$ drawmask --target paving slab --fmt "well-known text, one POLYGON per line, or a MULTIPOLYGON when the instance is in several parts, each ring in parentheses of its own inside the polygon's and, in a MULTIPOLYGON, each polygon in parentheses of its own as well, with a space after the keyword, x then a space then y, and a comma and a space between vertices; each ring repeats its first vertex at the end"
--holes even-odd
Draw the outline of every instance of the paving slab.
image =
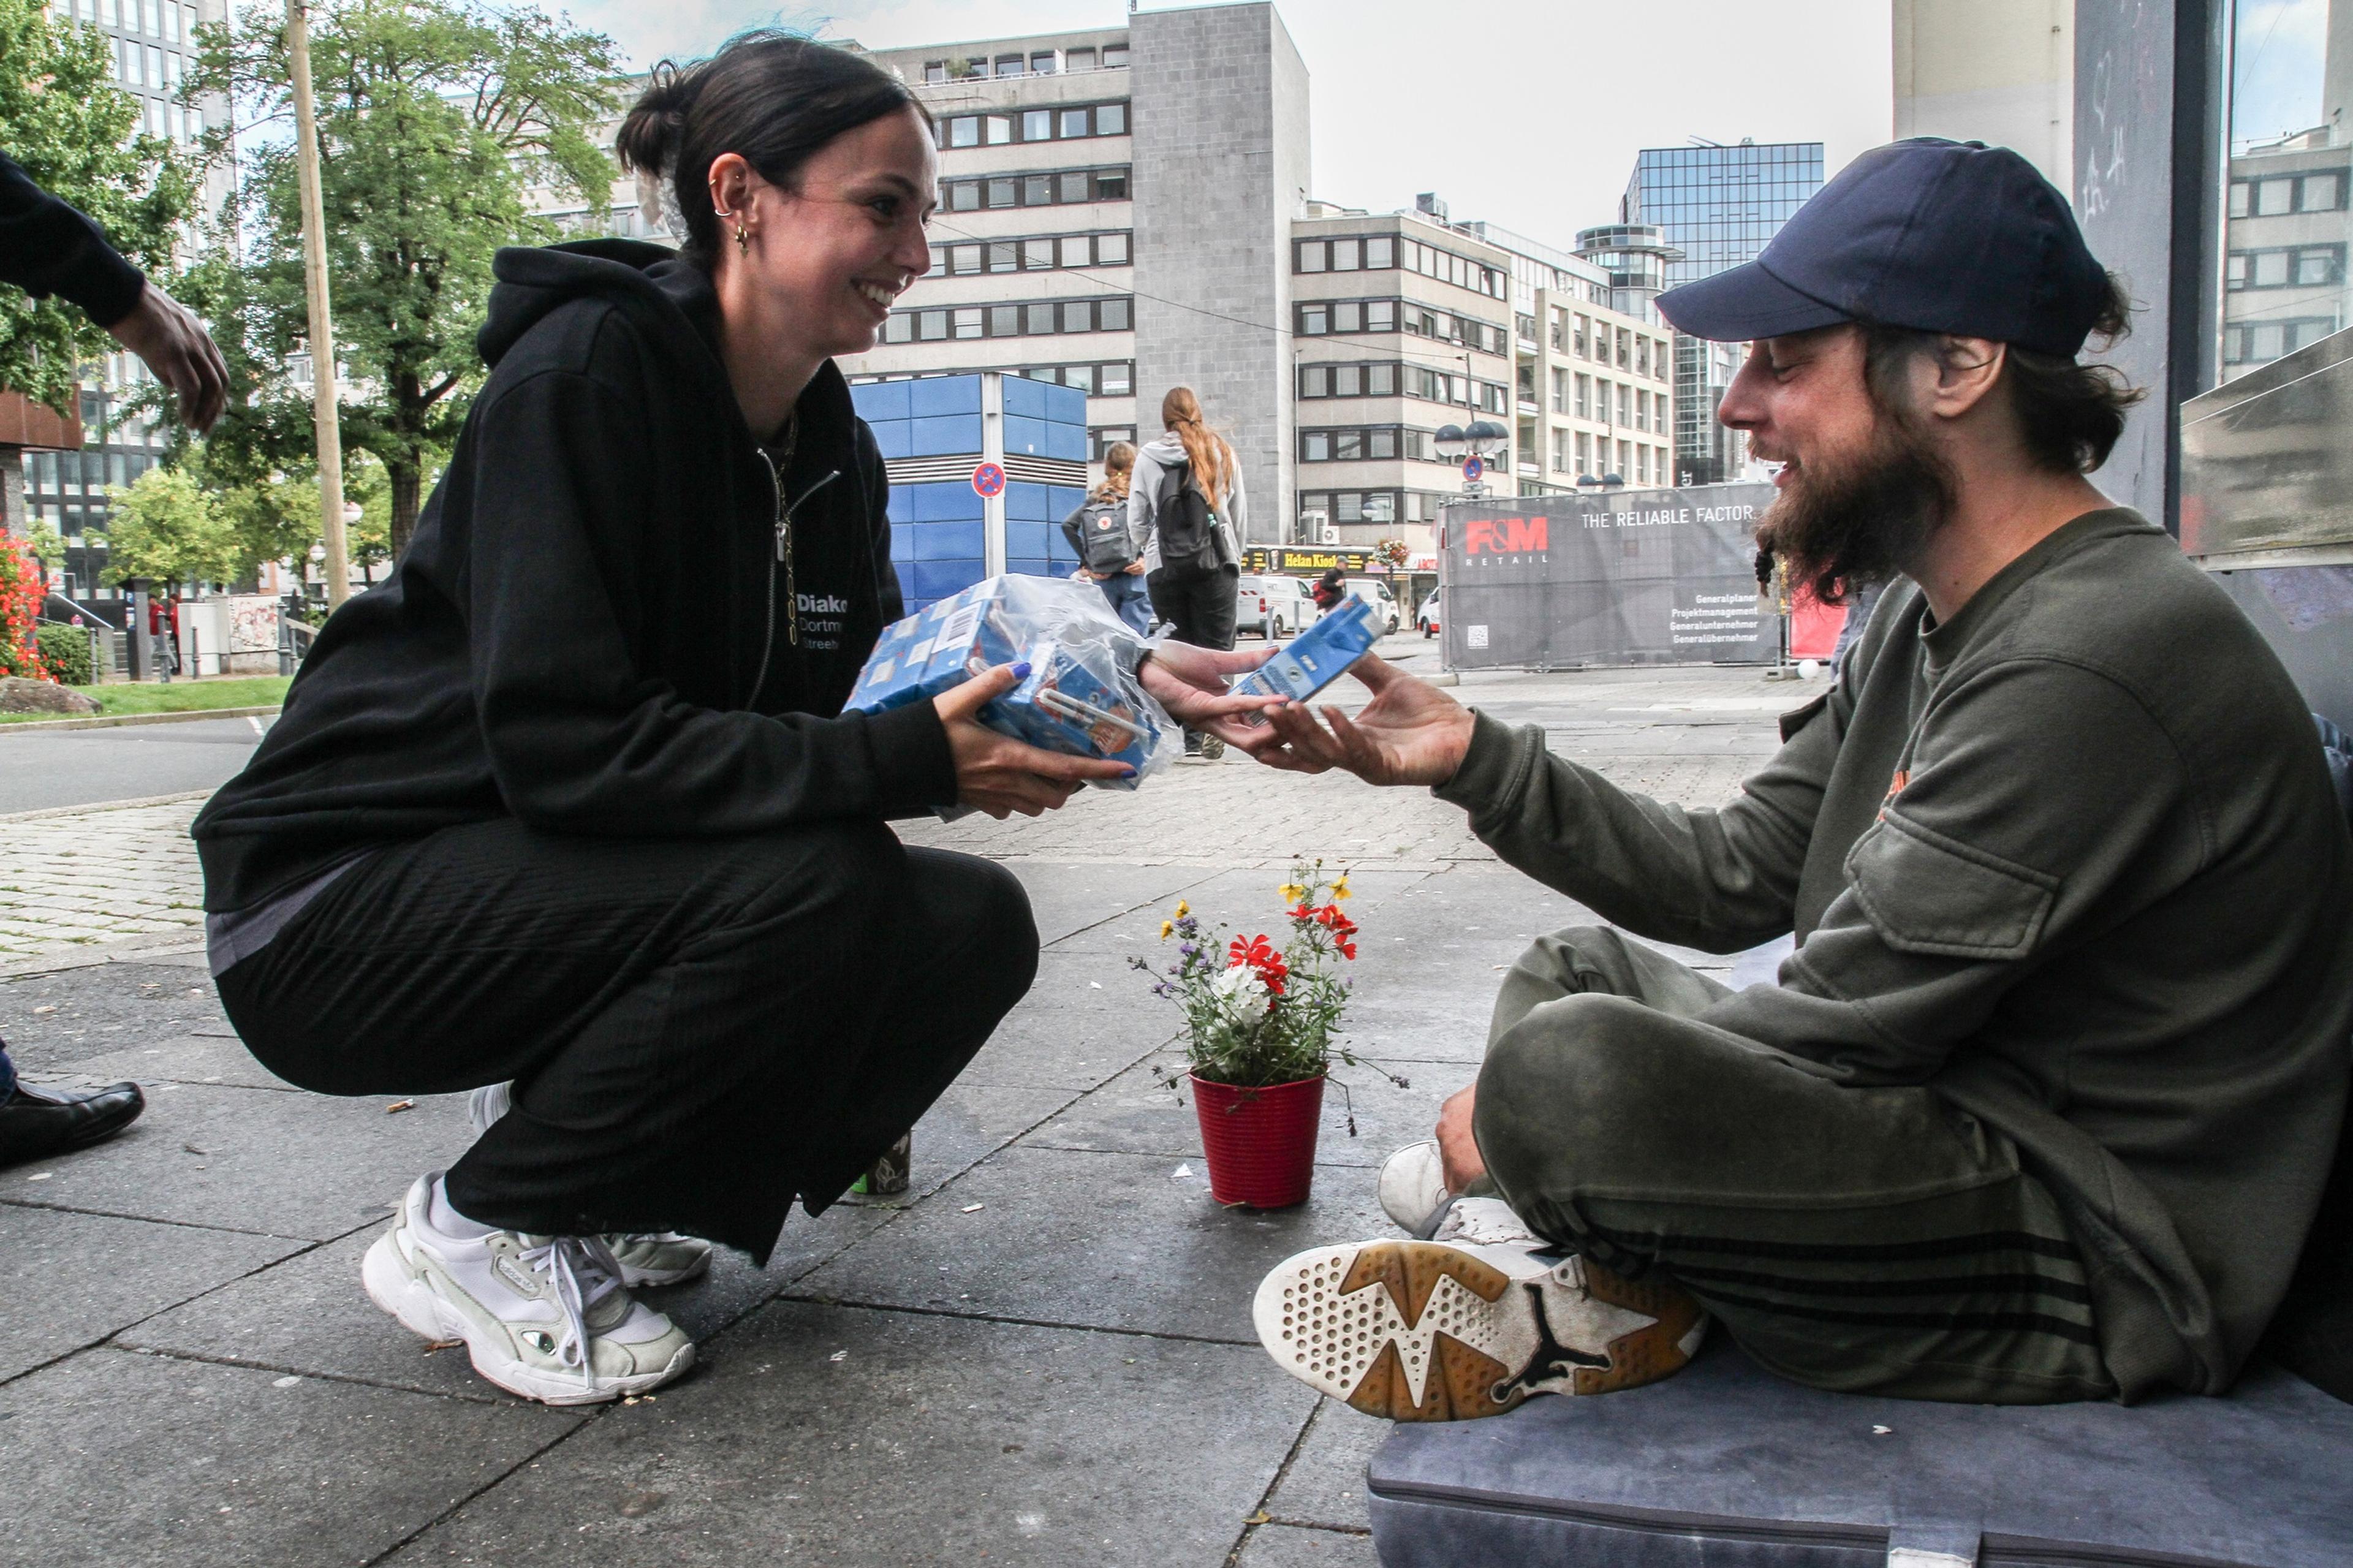
POLYGON ((1219 1568, 1291 1445, 1315 1396, 1284 1378, 1270 1385, 1256 1349, 778 1301, 712 1345, 709 1375, 602 1418, 545 1460, 467 1506, 391 1560, 403 1567, 471 1561, 512 1568, 809 1562, 846 1568, 872 1564, 1008 1563, 1040 1568, 1219 1568))
MULTIPOLYGON (((365 1297, 360 1282, 361 1258, 384 1227, 374 1226, 139 1323, 118 1341, 124 1345, 294 1373, 313 1373, 459 1398, 517 1403, 473 1373, 463 1348, 427 1352, 427 1343, 382 1312, 365 1297)), ((854 1240, 888 1224, 892 1211, 842 1205, 814 1219, 797 1211, 785 1226, 766 1269, 756 1269, 742 1254, 717 1248, 709 1275, 698 1281, 638 1292, 643 1301, 670 1316, 702 1343, 744 1316, 795 1279, 854 1240)))
POLYGON ((0 1172, 0 1199, 316 1240, 336 1237, 390 1211, 417 1173, 447 1165, 473 1142, 463 1095, 417 1097, 411 1110, 387 1114, 390 1097, 350 1099, 216 1085, 167 1083, 157 1086, 142 1118, 118 1138, 73 1154, 0 1172))
MULTIPOLYGON (((1184 889, 1182 898, 1204 922, 1234 931, 1272 931, 1284 917, 1285 908, 1276 892, 1289 874, 1287 866, 1227 870, 1205 877, 1184 889)), ((1092 952, 1123 956, 1131 951, 1145 954, 1159 946, 1159 925, 1170 916, 1178 899, 1169 896, 1081 933, 1056 946, 1056 953, 1092 952)), ((1349 910, 1355 914, 1430 879, 1430 872, 1367 869, 1351 872, 1349 910)), ((1326 874, 1335 874, 1344 868, 1327 863, 1326 874)))
MULTIPOLYGON (((1156 1155, 1201 1163, 1202 1140, 1190 1090, 1171 1090, 1155 1073, 1184 1074, 1186 1059, 1179 1051, 1157 1053, 1070 1106, 1021 1140, 1022 1146, 1156 1155)), ((1336 1066, 1324 1094, 1316 1155, 1320 1166, 1376 1168, 1398 1146, 1430 1137, 1441 1100, 1469 1079, 1469 1071, 1424 1070, 1415 1063, 1403 1089, 1367 1068, 1336 1066), (1356 1135, 1348 1131, 1352 1114, 1356 1135)))
POLYGON ((12 1561, 50 1568, 117 1568, 132 1563, 189 1568, 267 1568, 369 1563, 575 1427, 581 1417, 539 1406, 483 1404, 104 1349, 76 1356, 0 1388, 0 1426, 10 1458, 5 1551, 12 1561))
POLYGON ((97 1082, 130 1079, 150 1087, 157 1083, 215 1084, 299 1093, 307 1092, 270 1073, 233 1034, 227 1036, 193 1034, 151 1045, 134 1045, 61 1062, 42 1076, 97 1082))
MULTIPOLYGON (((996 1154, 884 1231, 862 1241, 792 1287, 788 1296, 1196 1337, 1256 1346, 1247 1306, 1263 1274, 1285 1258, 1320 1242, 1390 1232, 1370 1180, 1352 1169, 1318 1181, 1308 1203, 1282 1211, 1227 1210, 1211 1201, 1202 1163, 1151 1157, 1016 1146, 996 1154)), ((1263 1376, 1269 1392, 1288 1381, 1268 1363, 1263 1376)))
POLYGON ((0 981, 0 1037, 26 1077, 36 1079, 54 1065, 121 1048, 185 1037, 200 1029, 231 1032, 207 975, 154 963, 116 962, 0 981))
POLYGON ((1395 1427, 1393 1424, 1365 1415, 1337 1400, 1321 1399, 1302 1442, 1265 1506, 1265 1511, 1276 1521, 1368 1529, 1365 1480, 1366 1464, 1395 1427))
POLYGON ((1201 882, 1215 872, 1200 867, 1129 865, 1114 861, 1071 862, 1021 860, 1007 863, 1029 893, 1042 944, 1050 945, 1131 910, 1173 900, 1181 889, 1201 882))
POLYGON ((1043 1087, 1082 1091, 1108 1080, 1175 1037, 1180 1021, 1146 994, 1141 1005, 1111 1005, 1098 999, 1091 1009, 1083 1005, 1056 1006, 1025 1004, 1009 1014, 958 1080, 970 1085, 1043 1087))
POLYGON ((25 1306, 0 1312, 0 1381, 79 1348, 97 1342, 133 1323, 301 1250, 303 1242, 0 1203, 0 1254, 16 1283, 9 1294, 25 1306))
POLYGON ((1271 1523, 1254 1529, 1235 1563, 1235 1568, 1378 1568, 1379 1557, 1369 1532, 1342 1531, 1271 1523))
POLYGON ((1044 1121, 1073 1098, 1068 1089, 1026 1086, 985 1086, 960 1081, 950 1086, 919 1121, 913 1133, 910 1188, 913 1194, 925 1194, 955 1179, 984 1158, 1044 1121))

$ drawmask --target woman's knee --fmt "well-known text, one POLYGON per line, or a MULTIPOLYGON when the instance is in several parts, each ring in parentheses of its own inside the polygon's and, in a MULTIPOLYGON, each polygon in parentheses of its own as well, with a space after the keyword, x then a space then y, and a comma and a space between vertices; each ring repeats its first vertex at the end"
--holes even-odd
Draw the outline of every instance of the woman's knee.
POLYGON ((1026 889, 1016 876, 994 861, 951 852, 918 849, 908 853, 909 916, 928 962, 937 966, 943 984, 968 988, 974 998, 1007 1011, 1026 994, 1036 978, 1041 943, 1026 889))

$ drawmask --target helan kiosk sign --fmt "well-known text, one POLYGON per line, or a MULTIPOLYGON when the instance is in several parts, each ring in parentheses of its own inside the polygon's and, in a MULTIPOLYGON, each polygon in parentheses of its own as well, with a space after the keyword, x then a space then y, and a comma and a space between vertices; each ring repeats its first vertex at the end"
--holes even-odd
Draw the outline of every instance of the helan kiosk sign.
POLYGON ((1442 546, 1449 601, 1442 625, 1454 668, 1554 668, 1681 662, 1765 662, 1778 651, 1778 623, 1759 609, 1752 566, 1756 522, 1773 497, 1767 485, 1728 485, 1459 504, 1447 508, 1442 546))

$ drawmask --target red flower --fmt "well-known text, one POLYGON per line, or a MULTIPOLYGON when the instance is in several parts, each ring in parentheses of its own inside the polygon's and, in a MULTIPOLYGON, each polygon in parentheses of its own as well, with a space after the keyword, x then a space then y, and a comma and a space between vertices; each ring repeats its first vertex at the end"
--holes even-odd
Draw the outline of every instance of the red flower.
POLYGON ((1267 985, 1271 996, 1282 995, 1288 973, 1286 962, 1265 935, 1260 934, 1246 940, 1236 936, 1229 943, 1229 968, 1248 964, 1267 985))

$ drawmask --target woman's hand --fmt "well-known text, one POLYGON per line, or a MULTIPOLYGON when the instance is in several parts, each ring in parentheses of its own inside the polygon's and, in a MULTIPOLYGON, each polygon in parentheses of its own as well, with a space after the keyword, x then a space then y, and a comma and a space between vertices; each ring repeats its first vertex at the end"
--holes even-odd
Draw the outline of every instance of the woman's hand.
POLYGON ((978 722, 977 713, 987 702, 1012 689, 1030 671, 1027 662, 995 668, 934 699, 934 707, 947 733, 957 780, 957 800, 1001 821, 1015 812, 1032 816, 1060 807, 1079 786, 1090 779, 1132 777, 1134 769, 1109 759, 1088 759, 1046 751, 1004 736, 978 722))
POLYGON ((1140 558, 1127 564, 1123 570, 1125 574, 1135 575, 1141 575, 1145 574, 1146 569, 1144 561, 1140 558))
POLYGON ((140 357, 154 375, 178 397, 183 420, 200 435, 209 430, 221 413, 226 398, 227 375, 221 353, 195 314, 149 282, 130 313, 107 330, 122 345, 140 357))
POLYGON ((1261 762, 1295 771, 1317 773, 1336 766, 1376 784, 1441 784, 1455 775, 1467 752, 1475 723, 1472 714, 1440 689, 1417 679, 1367 652, 1347 672, 1372 692, 1372 700, 1352 720, 1337 707, 1324 707, 1327 731, 1303 704, 1289 703, 1268 713, 1269 728, 1280 743, 1253 752, 1261 762))
POLYGON ((1229 694, 1225 678, 1256 669, 1271 658, 1276 649, 1220 651, 1166 641, 1152 649, 1137 672, 1144 687, 1173 717, 1192 729, 1207 731, 1248 752, 1275 743, 1275 736, 1266 726, 1242 723, 1241 716, 1264 711, 1281 702, 1279 698, 1229 694))

